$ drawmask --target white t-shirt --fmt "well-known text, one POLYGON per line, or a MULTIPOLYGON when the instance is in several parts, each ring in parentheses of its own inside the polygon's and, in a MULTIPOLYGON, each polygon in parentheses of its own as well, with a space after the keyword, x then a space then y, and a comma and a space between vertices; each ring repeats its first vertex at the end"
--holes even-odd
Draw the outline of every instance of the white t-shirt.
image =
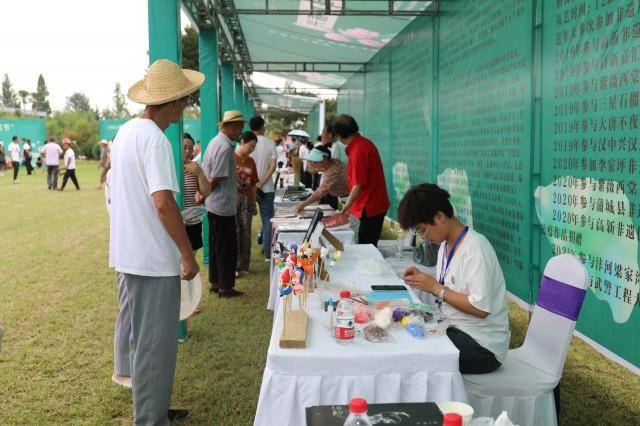
POLYGON ((76 157, 74 152, 73 149, 69 148, 64 152, 63 162, 68 170, 71 170, 76 168, 76 157))
POLYGON ((57 143, 53 142, 47 142, 40 150, 40 152, 45 155, 45 166, 59 166, 59 156, 63 152, 61 147, 57 143))
MULTIPOLYGON (((255 161, 258 174, 258 179, 262 180, 264 176, 268 171, 271 160, 276 160, 277 156, 276 145, 274 141, 263 135, 259 135, 255 150, 250 156, 255 161)), ((273 179, 269 179, 262 188, 262 192, 269 193, 274 192, 275 189, 273 179)))
MULTIPOLYGON (((510 338, 510 334, 505 280, 495 252, 489 241, 481 234, 470 229, 458 247, 452 260, 445 279, 445 285, 455 291, 469 295, 468 300, 476 308, 490 314, 484 319, 459 311, 445 302, 442 306, 443 313, 451 325, 468 334, 482 346, 492 352, 500 363, 504 363, 507 354, 510 338)), ((440 245, 436 270, 438 280, 442 268, 444 249, 444 244, 440 245)))
POLYGON ((18 162, 20 161, 21 151, 19 144, 14 142, 12 142, 8 145, 8 149, 10 156, 12 162, 18 162))
POLYGON ((283 162, 282 163, 282 167, 286 167, 287 163, 286 150, 282 143, 281 144, 276 146, 277 159, 277 163, 283 162))
POLYGON ((306 144, 302 144, 299 149, 299 158, 303 160, 303 169, 304 171, 308 171, 308 162, 303 159, 307 158, 311 151, 307 148, 306 144))
POLYGON ((179 188, 170 141, 152 120, 135 118, 122 125, 113 142, 111 153, 111 172, 109 182, 109 188, 111 196, 109 266, 121 272, 145 276, 180 276, 180 257, 178 249, 160 221, 151 194, 161 190, 169 190, 178 194, 179 188))
POLYGON ((25 151, 30 154, 31 148, 29 143, 24 143, 23 146, 23 151, 25 151))

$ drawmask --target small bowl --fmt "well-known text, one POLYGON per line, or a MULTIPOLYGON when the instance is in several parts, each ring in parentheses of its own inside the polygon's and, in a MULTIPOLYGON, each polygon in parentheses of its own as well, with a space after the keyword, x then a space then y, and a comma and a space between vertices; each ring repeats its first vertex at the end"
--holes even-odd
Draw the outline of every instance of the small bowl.
POLYGON ((447 402, 436 403, 443 414, 451 413, 455 413, 461 416, 463 421, 463 425, 465 426, 471 423, 474 413, 474 409, 470 405, 460 402, 451 401, 447 402))

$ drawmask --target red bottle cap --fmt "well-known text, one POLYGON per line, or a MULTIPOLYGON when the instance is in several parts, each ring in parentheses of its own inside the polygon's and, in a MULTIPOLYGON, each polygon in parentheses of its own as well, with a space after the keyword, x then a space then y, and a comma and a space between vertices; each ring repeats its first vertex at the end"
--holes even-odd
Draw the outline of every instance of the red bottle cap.
POLYGON ((366 412, 368 407, 367 404, 366 400, 362 398, 354 398, 350 401, 349 406, 350 413, 361 414, 366 412))
POLYGON ((462 426, 462 418, 459 414, 455 413, 448 413, 444 415, 444 419, 443 426, 462 426))
POLYGON ((340 297, 343 298, 350 298, 350 291, 346 290, 344 290, 340 292, 340 297))

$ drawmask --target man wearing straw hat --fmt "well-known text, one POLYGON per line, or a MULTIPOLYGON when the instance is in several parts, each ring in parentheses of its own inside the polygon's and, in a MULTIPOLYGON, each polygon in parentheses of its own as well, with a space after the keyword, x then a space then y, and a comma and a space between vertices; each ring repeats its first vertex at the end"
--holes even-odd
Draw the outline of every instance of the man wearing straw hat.
POLYGON ((211 193, 205 200, 205 207, 208 213, 210 250, 209 255, 209 273, 210 291, 217 293, 220 298, 242 296, 242 292, 235 290, 235 273, 238 255, 236 231, 237 186, 236 165, 234 150, 234 143, 241 136, 245 121, 240 111, 233 110, 224 112, 223 120, 219 123, 221 131, 210 141, 203 158, 202 168, 212 187, 211 193))
POLYGON ((204 75, 196 71, 182 69, 171 61, 160 59, 151 65, 145 79, 138 82, 129 89, 128 96, 132 101, 146 105, 142 115, 127 122, 120 129, 112 144, 111 153, 111 170, 109 184, 111 197, 110 220, 110 243, 109 264, 124 276, 127 294, 127 306, 131 319, 130 352, 132 385, 135 425, 169 425, 169 420, 187 415, 185 410, 169 410, 172 391, 177 352, 180 302, 180 278, 191 280, 198 272, 199 268, 194 256, 174 195, 179 189, 170 142, 164 133, 170 123, 178 122, 190 96, 204 83, 204 75))

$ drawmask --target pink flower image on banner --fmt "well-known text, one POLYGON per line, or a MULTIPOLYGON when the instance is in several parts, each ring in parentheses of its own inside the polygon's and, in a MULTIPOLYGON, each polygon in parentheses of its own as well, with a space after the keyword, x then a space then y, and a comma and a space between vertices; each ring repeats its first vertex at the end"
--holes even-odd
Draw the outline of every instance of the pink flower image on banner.
POLYGON ((358 42, 363 45, 365 45, 371 47, 382 47, 386 44, 383 42, 370 39, 359 39, 358 42))
POLYGON ((342 34, 352 38, 360 40, 361 39, 374 39, 380 36, 379 32, 372 31, 362 28, 352 28, 354 29, 340 30, 342 34))
POLYGON ((349 38, 343 35, 333 32, 328 32, 324 34, 325 38, 330 40, 345 43, 351 42, 349 38))

